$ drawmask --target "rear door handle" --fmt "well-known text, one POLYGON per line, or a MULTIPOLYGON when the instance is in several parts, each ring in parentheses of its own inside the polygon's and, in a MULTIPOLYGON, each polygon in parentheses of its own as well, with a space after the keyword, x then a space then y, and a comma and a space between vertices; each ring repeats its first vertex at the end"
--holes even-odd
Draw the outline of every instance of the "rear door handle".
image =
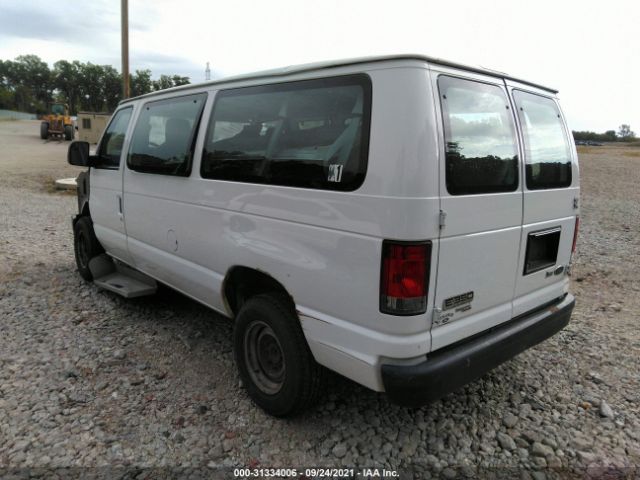
POLYGON ((123 212, 122 197, 121 195, 117 195, 118 209, 118 215, 121 221, 123 220, 123 212))

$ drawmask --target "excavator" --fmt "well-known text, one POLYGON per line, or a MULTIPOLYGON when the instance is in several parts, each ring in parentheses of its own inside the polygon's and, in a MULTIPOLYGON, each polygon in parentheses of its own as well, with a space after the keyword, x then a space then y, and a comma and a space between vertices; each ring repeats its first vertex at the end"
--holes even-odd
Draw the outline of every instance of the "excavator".
POLYGON ((50 104, 50 113, 43 117, 40 128, 40 135, 42 139, 47 139, 51 137, 60 137, 64 136, 64 139, 68 141, 73 140, 75 131, 71 117, 69 115, 68 105, 61 103, 54 103, 50 104))

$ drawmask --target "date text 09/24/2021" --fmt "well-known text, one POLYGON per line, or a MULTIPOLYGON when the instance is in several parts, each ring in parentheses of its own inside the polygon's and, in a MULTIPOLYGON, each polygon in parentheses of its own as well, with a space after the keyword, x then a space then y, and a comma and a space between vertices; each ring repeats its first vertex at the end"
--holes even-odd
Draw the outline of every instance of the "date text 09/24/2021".
POLYGON ((381 468, 306 468, 299 469, 295 468, 236 468, 234 471, 234 478, 267 478, 272 477, 283 478, 284 477, 318 479, 322 478, 345 479, 399 478, 399 474, 396 470, 392 470, 381 468))

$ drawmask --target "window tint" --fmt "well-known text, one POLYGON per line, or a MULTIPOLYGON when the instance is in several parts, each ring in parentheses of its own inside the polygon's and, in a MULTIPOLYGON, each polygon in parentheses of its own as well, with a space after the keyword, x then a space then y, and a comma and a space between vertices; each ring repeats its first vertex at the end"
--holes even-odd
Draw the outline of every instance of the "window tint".
POLYGON ((543 189, 568 187, 571 183, 571 154, 570 147, 558 107, 552 99, 520 91, 514 91, 514 99, 518 111, 524 138, 526 169, 526 183, 528 189, 543 189))
POLYGON ((513 122, 508 105, 508 100, 502 89, 496 86, 441 75, 438 81, 444 120, 444 128, 446 147, 446 183, 448 192, 453 195, 474 194, 514 191, 518 185, 518 157, 513 122))
POLYGON ((208 130, 201 171, 204 178, 333 190, 354 190, 364 182, 367 161, 371 95, 370 79, 363 75, 350 76, 236 89, 218 92, 208 130))
POLYGON ((107 168, 118 168, 120 163, 120 159, 125 138, 126 131, 132 114, 132 107, 128 107, 120 110, 115 113, 104 134, 101 142, 98 155, 100 159, 100 167, 107 168))
POLYGON ((128 158, 128 166, 133 170, 148 173, 188 176, 190 172, 195 138, 203 107, 206 100, 206 94, 196 94, 147 103, 141 112, 134 131, 128 158))

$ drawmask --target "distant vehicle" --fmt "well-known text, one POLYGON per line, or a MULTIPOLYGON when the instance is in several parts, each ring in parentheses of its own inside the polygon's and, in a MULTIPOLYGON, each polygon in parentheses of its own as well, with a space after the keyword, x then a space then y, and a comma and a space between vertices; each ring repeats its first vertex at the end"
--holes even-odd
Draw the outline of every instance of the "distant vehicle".
POLYGON ((588 144, 587 141, 581 140, 576 140, 575 143, 575 145, 579 146, 583 146, 588 144))
POLYGON ((42 139, 47 139, 51 137, 64 137, 64 139, 68 141, 73 140, 75 131, 74 128, 73 121, 69 115, 68 106, 62 103, 52 103, 50 106, 50 114, 44 117, 40 126, 40 135, 42 139))
POLYGON ((90 168, 78 176, 78 214, 73 221, 75 257, 82 278, 126 297, 151 294, 160 281, 234 320, 234 358, 248 395, 270 415, 287 416, 307 408, 323 390, 324 366, 405 405, 422 405, 458 388, 562 329, 569 321, 575 302, 569 290, 569 271, 578 231, 579 195, 578 158, 553 89, 491 71, 416 55, 354 59, 291 67, 157 92, 120 102, 93 156, 86 141, 71 143, 68 163, 90 168))
POLYGON ((603 146, 603 144, 595 141, 588 141, 587 140, 586 145, 591 146, 603 146))

